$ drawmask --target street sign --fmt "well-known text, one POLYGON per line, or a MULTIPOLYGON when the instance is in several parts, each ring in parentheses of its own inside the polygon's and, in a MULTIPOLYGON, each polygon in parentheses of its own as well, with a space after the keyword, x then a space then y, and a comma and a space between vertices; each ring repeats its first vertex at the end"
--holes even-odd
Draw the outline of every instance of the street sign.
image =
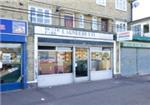
POLYGON ((117 35, 117 41, 125 41, 132 40, 133 39, 133 35, 132 31, 126 31, 124 32, 118 32, 117 35))

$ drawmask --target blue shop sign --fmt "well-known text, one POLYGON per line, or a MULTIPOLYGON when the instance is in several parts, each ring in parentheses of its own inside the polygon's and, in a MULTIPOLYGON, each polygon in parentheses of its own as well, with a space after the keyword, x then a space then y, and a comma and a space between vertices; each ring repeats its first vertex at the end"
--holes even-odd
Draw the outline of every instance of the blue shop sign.
POLYGON ((0 20, 0 33, 3 34, 9 34, 13 35, 11 34, 16 35, 27 35, 27 22, 23 21, 15 20, 1 19, 0 20))

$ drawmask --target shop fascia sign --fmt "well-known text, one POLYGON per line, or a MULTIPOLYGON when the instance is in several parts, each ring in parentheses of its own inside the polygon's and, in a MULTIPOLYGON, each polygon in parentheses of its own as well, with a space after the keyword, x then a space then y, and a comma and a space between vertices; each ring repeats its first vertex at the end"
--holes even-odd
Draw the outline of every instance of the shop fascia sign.
POLYGON ((133 39, 133 32, 131 31, 126 31, 122 32, 118 32, 117 35, 117 41, 128 41, 133 39))
POLYGON ((4 34, 17 35, 27 35, 27 22, 25 21, 15 20, 5 19, 1 19, 0 17, 0 34, 4 34))
POLYGON ((150 31, 149 33, 145 33, 144 36, 146 37, 150 37, 150 31))
POLYGON ((122 43, 123 47, 133 47, 136 48, 134 47, 141 48, 150 48, 150 43, 146 43, 136 42, 124 42, 122 43))
POLYGON ((93 39, 104 40, 108 40, 113 41, 113 34, 108 34, 100 33, 90 32, 84 31, 74 30, 59 28, 45 27, 39 26, 35 26, 34 29, 34 33, 39 35, 43 34, 41 35, 49 35, 60 36, 65 37, 82 38, 93 39))

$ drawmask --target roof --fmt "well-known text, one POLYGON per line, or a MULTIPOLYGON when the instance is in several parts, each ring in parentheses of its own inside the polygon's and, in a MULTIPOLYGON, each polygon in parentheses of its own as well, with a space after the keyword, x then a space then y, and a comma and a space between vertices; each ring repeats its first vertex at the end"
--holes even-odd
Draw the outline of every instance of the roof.
POLYGON ((147 17, 143 18, 129 22, 129 24, 134 24, 146 21, 150 20, 150 17, 147 17))

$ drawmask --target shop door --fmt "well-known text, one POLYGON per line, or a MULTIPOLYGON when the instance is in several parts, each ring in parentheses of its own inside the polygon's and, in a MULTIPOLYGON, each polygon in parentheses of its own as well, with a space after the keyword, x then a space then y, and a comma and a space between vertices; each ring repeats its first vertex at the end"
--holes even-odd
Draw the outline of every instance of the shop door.
POLYGON ((81 81, 85 81, 89 80, 89 55, 88 57, 89 53, 89 49, 85 48, 76 48, 75 51, 75 81, 80 82, 81 81))
POLYGON ((22 78, 21 73, 22 75, 22 67, 21 63, 22 65, 21 58, 21 44, 14 44, 4 43, 0 43, 0 82, 2 86, 2 91, 3 89, 7 90, 21 88, 21 84, 22 78))
POLYGON ((137 68, 139 75, 147 74, 150 74, 150 49, 146 49, 142 48, 144 49, 137 49, 137 62, 138 60, 137 64, 138 70, 137 68))
POLYGON ((121 48, 121 75, 124 76, 130 76, 137 75, 137 65, 136 52, 136 48, 121 48))

